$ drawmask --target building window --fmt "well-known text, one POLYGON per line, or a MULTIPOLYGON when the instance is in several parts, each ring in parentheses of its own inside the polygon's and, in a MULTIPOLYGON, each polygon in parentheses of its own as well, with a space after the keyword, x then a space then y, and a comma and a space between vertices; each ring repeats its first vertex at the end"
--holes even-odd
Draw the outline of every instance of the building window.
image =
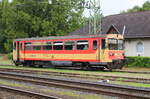
POLYGON ((136 50, 138 54, 140 54, 144 53, 144 46, 142 42, 138 42, 136 46, 136 50))

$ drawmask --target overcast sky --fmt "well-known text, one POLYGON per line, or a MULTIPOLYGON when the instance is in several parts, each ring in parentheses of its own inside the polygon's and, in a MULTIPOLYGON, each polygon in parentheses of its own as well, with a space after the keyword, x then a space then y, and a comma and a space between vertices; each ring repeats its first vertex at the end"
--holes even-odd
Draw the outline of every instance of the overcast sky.
POLYGON ((101 0, 101 7, 103 15, 107 16, 108 15, 117 14, 124 10, 126 10, 134 7, 135 5, 142 6, 144 2, 149 1, 150 1, 150 0, 101 0))

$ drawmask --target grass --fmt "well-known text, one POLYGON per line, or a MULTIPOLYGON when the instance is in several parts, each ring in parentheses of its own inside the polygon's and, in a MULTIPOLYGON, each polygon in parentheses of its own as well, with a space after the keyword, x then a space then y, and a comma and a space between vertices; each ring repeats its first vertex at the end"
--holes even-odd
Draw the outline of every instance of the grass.
POLYGON ((13 61, 8 59, 6 54, 0 54, 0 64, 11 64, 9 65, 14 64, 11 62, 13 61))
POLYGON ((150 88, 150 84, 137 83, 131 82, 127 82, 115 81, 110 82, 113 84, 126 85, 130 86, 139 87, 150 88))
POLYGON ((28 86, 25 85, 12 82, 2 81, 0 81, 0 84, 3 85, 16 87, 22 87, 26 88, 28 86))
POLYGON ((103 98, 96 95, 82 94, 78 94, 75 92, 65 91, 63 92, 59 92, 59 94, 64 95, 72 96, 81 98, 86 99, 103 99, 103 98))
POLYGON ((150 72, 150 68, 142 67, 124 67, 123 70, 126 71, 133 71, 142 72, 142 71, 146 72, 150 72))

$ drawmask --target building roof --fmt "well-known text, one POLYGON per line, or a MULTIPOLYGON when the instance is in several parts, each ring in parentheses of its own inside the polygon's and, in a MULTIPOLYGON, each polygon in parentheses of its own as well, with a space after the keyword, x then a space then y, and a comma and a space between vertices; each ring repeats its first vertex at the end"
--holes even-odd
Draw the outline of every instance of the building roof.
MULTIPOLYGON (((105 34, 106 34, 112 24, 117 28, 120 33, 123 33, 123 30, 125 30, 124 33, 125 38, 143 38, 150 37, 150 11, 144 11, 142 12, 138 12, 122 14, 113 15, 104 17, 102 21, 102 33, 105 34)), ((89 33, 89 25, 87 25, 82 28, 70 33, 69 35, 76 35, 74 34, 80 35, 78 34, 83 35, 88 35, 89 33)))

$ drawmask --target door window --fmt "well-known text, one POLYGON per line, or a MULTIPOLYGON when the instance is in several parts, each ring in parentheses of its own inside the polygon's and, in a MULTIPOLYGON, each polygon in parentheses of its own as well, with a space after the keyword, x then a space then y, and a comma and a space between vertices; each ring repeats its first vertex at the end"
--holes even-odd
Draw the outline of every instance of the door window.
POLYGON ((105 39, 102 39, 102 44, 101 48, 104 49, 106 48, 106 43, 105 39))
POLYGON ((94 40, 93 43, 93 50, 96 50, 98 46, 97 44, 97 40, 94 40))

